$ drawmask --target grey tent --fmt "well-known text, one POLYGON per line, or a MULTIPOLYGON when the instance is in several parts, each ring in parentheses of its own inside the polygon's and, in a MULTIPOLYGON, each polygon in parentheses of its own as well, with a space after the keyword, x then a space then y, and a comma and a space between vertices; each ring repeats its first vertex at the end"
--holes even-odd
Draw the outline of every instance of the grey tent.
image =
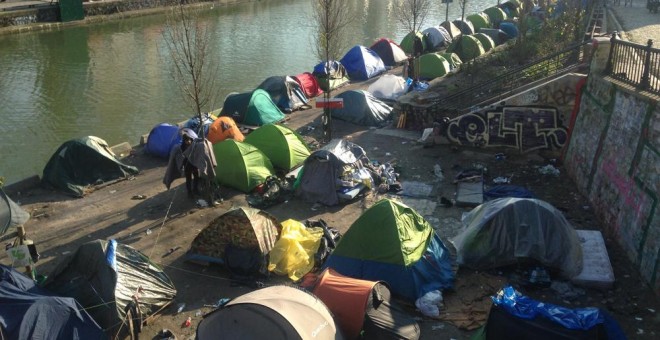
POLYGON ((427 49, 434 51, 447 46, 453 40, 450 34, 444 27, 441 26, 437 27, 430 27, 421 32, 425 36, 428 43, 427 49))
POLYGON ((75 299, 56 296, 45 290, 35 285, 35 281, 9 267, 0 264, 0 339, 30 340, 35 339, 53 340, 62 339, 80 340, 93 339, 107 339, 108 337, 97 324, 75 299))
POLYGON ((132 247, 111 241, 96 240, 81 245, 76 252, 70 255, 49 275, 44 283, 45 288, 59 295, 75 298, 104 330, 113 335, 127 327, 124 322, 133 324, 132 332, 139 331, 143 319, 153 315, 170 304, 176 295, 176 290, 171 280, 160 267, 143 254, 132 247))
POLYGON ((343 108, 339 109, 333 109, 331 113, 332 117, 360 125, 367 126, 374 126, 381 127, 387 124, 391 117, 392 112, 392 108, 384 102, 378 99, 369 92, 361 90, 348 90, 334 97, 343 99, 343 108))
POLYGON ((0 235, 6 233, 9 228, 18 226, 23 224, 29 220, 30 214, 24 210, 7 196, 4 191, 0 187, 0 235))
POLYGON ((62 144, 50 158, 43 171, 42 184, 51 186, 78 197, 84 196, 86 187, 135 175, 139 172, 137 168, 120 162, 103 139, 91 136, 71 140, 62 144))
POLYGON ((453 41, 454 40, 458 38, 462 35, 462 34, 461 30, 453 22, 449 21, 445 21, 439 25, 441 26, 439 27, 443 27, 450 35, 453 41))
POLYGON ((297 178, 296 195, 307 201, 315 203, 317 202, 330 206, 340 203, 340 196, 338 191, 341 187, 340 178, 346 168, 355 168, 360 166, 362 160, 366 159, 366 153, 362 147, 342 139, 332 141, 322 149, 313 152, 305 161, 302 169, 297 178))
POLYGON ((524 260, 534 260, 546 266, 559 270, 568 279, 580 273, 582 269, 582 249, 576 232, 560 211, 548 203, 537 199, 523 198, 499 198, 480 205, 469 212, 463 219, 464 230, 451 240, 457 251, 457 263, 476 269, 487 269, 514 264, 524 260))
POLYGON ((344 339, 334 320, 331 313, 321 300, 313 295, 295 287, 281 285, 268 287, 247 293, 234 299, 221 308, 205 316, 200 323, 197 329, 196 338, 200 340, 217 339, 269 339, 273 340, 308 339, 344 339))
POLYGON ((457 19, 453 21, 453 24, 461 31, 462 35, 471 35, 475 33, 476 32, 474 26, 470 21, 466 20, 457 19))
POLYGON ((309 108, 308 104, 309 100, 305 95, 299 83, 293 78, 289 76, 271 76, 263 81, 257 88, 264 90, 270 95, 273 102, 284 112, 290 112, 301 109, 309 108))
POLYGON ((496 45, 500 45, 504 43, 510 39, 509 35, 504 32, 504 31, 500 29, 483 28, 479 30, 479 33, 482 33, 488 36, 493 40, 496 45))

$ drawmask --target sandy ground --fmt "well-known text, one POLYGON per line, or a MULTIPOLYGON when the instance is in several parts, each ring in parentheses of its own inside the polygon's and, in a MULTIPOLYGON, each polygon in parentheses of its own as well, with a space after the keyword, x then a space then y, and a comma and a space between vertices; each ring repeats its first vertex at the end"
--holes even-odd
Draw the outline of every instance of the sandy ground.
POLYGON ((660 13, 655 14, 650 12, 646 7, 646 0, 635 0, 630 4, 626 5, 623 0, 619 5, 614 5, 612 1, 609 1, 608 7, 616 17, 616 19, 625 33, 626 38, 631 41, 642 44, 647 44, 648 40, 652 39, 656 48, 660 42, 660 13))

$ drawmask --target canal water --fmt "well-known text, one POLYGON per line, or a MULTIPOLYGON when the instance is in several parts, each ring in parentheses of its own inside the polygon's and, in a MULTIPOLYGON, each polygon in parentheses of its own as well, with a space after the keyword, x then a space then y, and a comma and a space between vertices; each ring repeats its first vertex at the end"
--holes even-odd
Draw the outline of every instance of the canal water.
MULTIPOLYGON (((64 28, 59 30, 0 36, 0 156, 0 177, 5 177, 5 184, 10 184, 32 175, 41 175, 46 162, 61 144, 68 140, 89 135, 98 136, 112 145, 126 141, 133 145, 157 123, 176 123, 190 118, 194 113, 182 99, 177 86, 172 80, 161 32, 167 18, 162 14, 64 28)), ((293 75, 312 70, 320 61, 313 54, 312 0, 262 0, 250 3, 210 8, 198 18, 212 26, 212 59, 218 66, 218 96, 209 109, 221 108, 227 93, 251 91, 266 78, 275 75, 293 75)), ((352 21, 347 34, 351 38, 347 48, 358 45, 370 46, 377 38, 385 37, 400 42, 407 32, 399 23, 395 11, 396 0, 349 0, 351 8, 357 19, 352 21)), ((446 4, 434 1, 422 28, 436 26, 446 19, 446 4)), ((498 4, 495 0, 472 0, 467 3, 466 16, 498 4)), ((449 20, 460 18, 461 10, 458 2, 449 3, 449 20)))

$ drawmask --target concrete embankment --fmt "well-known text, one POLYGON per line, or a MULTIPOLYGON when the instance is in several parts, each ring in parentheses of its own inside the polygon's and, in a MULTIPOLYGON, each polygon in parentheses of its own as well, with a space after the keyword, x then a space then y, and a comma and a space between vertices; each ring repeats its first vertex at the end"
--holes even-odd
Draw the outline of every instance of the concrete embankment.
MULTIPOLYGON (((67 10, 65 2, 32 0, 25 1, 11 0, 0 3, 0 34, 11 34, 43 30, 53 30, 68 26, 79 25, 118 19, 149 15, 163 12, 167 7, 177 3, 170 0, 104 0, 92 2, 82 2, 82 9, 84 19, 65 22, 61 21, 63 8, 67 10)), ((211 1, 201 0, 186 0, 186 3, 209 7, 230 5, 253 2, 255 0, 215 0, 211 1)))

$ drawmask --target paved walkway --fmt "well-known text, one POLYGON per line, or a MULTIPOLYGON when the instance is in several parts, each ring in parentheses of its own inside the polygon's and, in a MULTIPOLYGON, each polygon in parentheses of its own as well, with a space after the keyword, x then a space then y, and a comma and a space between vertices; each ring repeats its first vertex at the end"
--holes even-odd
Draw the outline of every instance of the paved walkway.
POLYGON ((20 10, 31 8, 40 7, 44 6, 57 5, 58 0, 52 0, 54 1, 48 0, 6 0, 1 2, 0 3, 0 13, 4 12, 20 10))
POLYGON ((625 6, 623 0, 617 5, 613 5, 613 0, 610 0, 607 5, 609 10, 614 16, 615 26, 619 26, 616 30, 623 30, 623 35, 627 40, 642 44, 646 44, 649 39, 652 39, 655 47, 660 46, 660 13, 654 14, 649 12, 646 7, 646 0, 632 0, 633 3, 625 6))

